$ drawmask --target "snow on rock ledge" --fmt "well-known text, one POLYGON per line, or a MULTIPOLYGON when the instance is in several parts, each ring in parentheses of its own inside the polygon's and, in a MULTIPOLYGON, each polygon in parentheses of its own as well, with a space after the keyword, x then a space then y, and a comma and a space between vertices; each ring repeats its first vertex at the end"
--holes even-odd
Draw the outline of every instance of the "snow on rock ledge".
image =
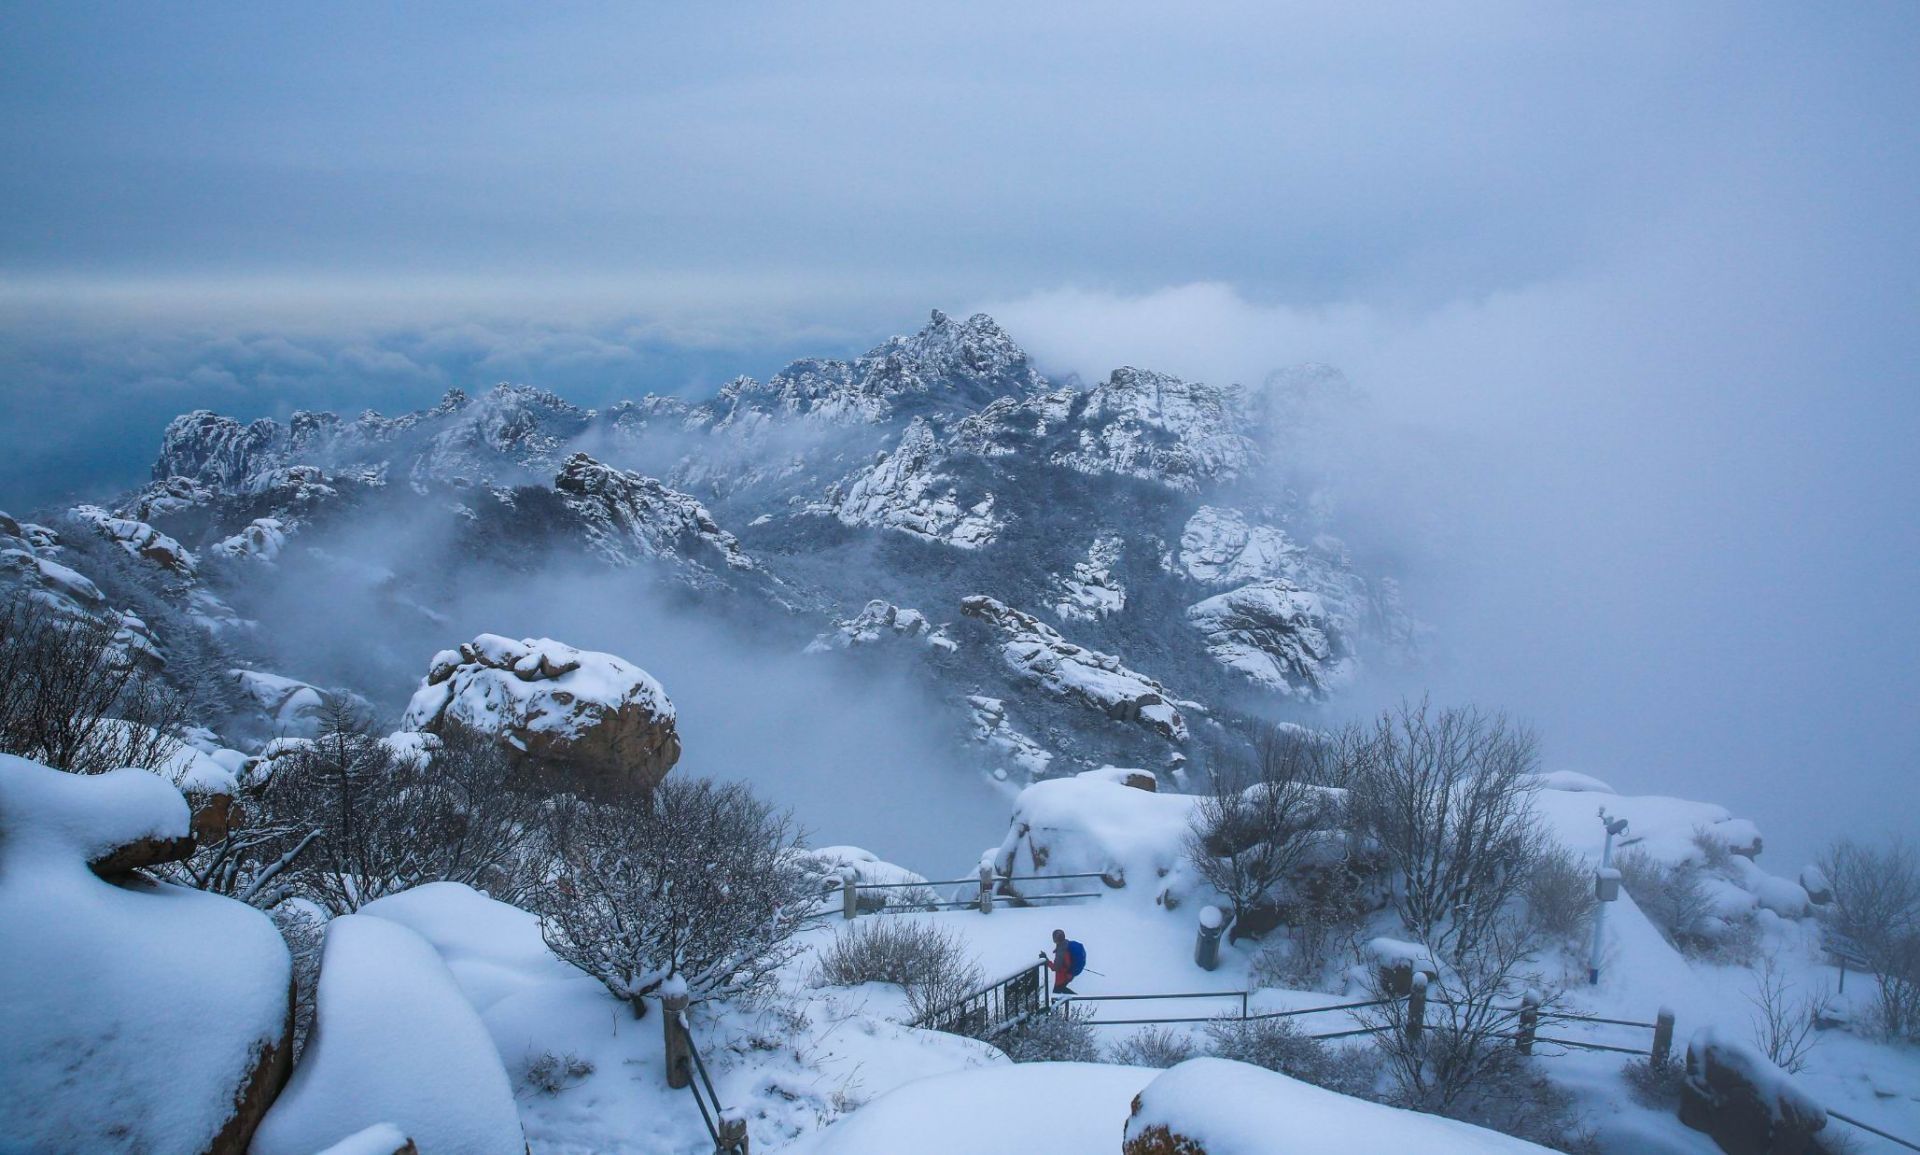
POLYGON ((643 670, 613 655, 576 649, 549 639, 514 640, 485 633, 456 650, 437 653, 424 684, 411 699, 402 728, 441 734, 453 725, 495 736, 522 760, 524 770, 555 788, 606 794, 649 790, 661 781, 681 755, 675 710, 661 685, 643 670))
POLYGON ((251 1148, 252 1155, 309 1155, 382 1123, 392 1124, 425 1152, 459 1152, 463 1155, 524 1155, 525 1145, 509 1081, 490 1035, 433 946, 415 932, 395 922, 369 915, 344 915, 328 924, 317 991, 315 1033, 283 1094, 262 1121, 251 1148))
POLYGON ((1257 1067, 1215 1057, 1184 1061, 1153 1080, 1135 1097, 1122 1148, 1124 1155, 1319 1155, 1333 1145, 1344 1155, 1405 1155, 1425 1151, 1450 1155, 1540 1155, 1549 1149, 1461 1122, 1345 1096, 1257 1067))
POLYGON ((1185 720, 1172 703, 1172 694, 1158 682, 1123 665, 1118 657, 1072 645, 1050 626, 991 597, 978 594, 962 599, 962 612, 996 627, 1006 636, 1000 652, 1007 665, 1051 694, 1079 701, 1116 720, 1136 723, 1173 742, 1183 742, 1188 736, 1185 720))
POLYGON ((1348 640, 1327 611, 1321 596, 1278 578, 1264 580, 1207 599, 1187 609, 1187 619, 1204 636, 1209 653, 1220 663, 1262 687, 1289 696, 1316 699, 1351 681, 1357 668, 1348 640))
POLYGON ((127 843, 185 836, 189 809, 178 791, 152 774, 132 769, 80 777, 0 754, 0 1040, 0 1146, 8 1150, 239 1155, 285 1073, 290 1054, 290 959, 278 931, 265 915, 243 904, 209 893, 139 880, 113 885, 90 873, 89 863, 127 843))

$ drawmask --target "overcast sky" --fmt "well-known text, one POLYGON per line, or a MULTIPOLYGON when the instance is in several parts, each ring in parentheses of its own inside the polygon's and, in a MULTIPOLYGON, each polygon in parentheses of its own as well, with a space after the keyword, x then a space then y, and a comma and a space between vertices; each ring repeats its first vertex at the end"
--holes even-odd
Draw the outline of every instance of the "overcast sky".
POLYGON ((250 416, 318 405, 399 409, 503 377, 551 386, 588 404, 650 389, 703 393, 735 371, 764 376, 793 354, 854 351, 919 323, 928 308, 990 308, 1050 369, 1098 376, 1121 362, 1249 383, 1303 359, 1335 363, 1375 400, 1378 413, 1454 445, 1459 468, 1398 482, 1398 518, 1444 509, 1452 560, 1421 578, 1448 648, 1442 692, 1503 702, 1538 722, 1556 759, 1643 788, 1703 793, 1759 818, 1794 855, 1848 823, 1919 828, 1916 626, 1920 321, 1920 8, 1911 3, 1303 6, 1266 4, 667 5, 0 5, 0 506, 138 481, 167 415, 201 405, 250 416))

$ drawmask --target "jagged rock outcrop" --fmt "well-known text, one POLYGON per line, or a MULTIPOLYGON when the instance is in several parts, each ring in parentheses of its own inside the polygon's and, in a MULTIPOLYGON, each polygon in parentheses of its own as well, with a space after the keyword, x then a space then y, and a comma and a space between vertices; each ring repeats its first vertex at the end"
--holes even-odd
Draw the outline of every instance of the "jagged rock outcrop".
POLYGON ((1048 693, 1076 700, 1114 720, 1138 724, 1172 742, 1184 741, 1188 735, 1186 722, 1166 688, 1147 676, 1127 668, 1118 657, 1073 645, 1048 625, 987 595, 965 597, 961 604, 963 614, 984 621, 1002 633, 1001 655, 1008 666, 1048 693))
POLYGON ((631 565, 642 559, 662 559, 706 572, 755 571, 758 565, 740 549, 737 538, 719 527, 702 504, 652 478, 606 466, 581 452, 568 457, 555 479, 555 488, 584 522, 589 542, 603 557, 622 565, 631 565))
POLYGON ((885 528, 964 549, 979 549, 992 543, 1005 523, 994 514, 994 494, 966 488, 945 470, 946 457, 929 423, 917 417, 904 431, 895 447, 828 497, 828 508, 845 525, 885 528))
POLYGON ((1356 668, 1347 639, 1328 615, 1320 595, 1295 588, 1283 579, 1268 579, 1210 598, 1188 608, 1187 619, 1203 635, 1209 653, 1221 664, 1262 687, 1287 696, 1319 698, 1351 680, 1356 668))
POLYGON ((1114 572, 1124 550, 1124 539, 1116 534, 1096 538, 1089 547, 1085 560, 1076 562, 1071 572, 1056 578, 1057 599, 1053 611, 1062 621, 1093 621, 1121 611, 1126 605, 1126 588, 1114 572))
POLYGON ((88 864, 146 859, 143 847, 191 844, 188 805, 178 790, 153 774, 131 769, 81 777, 0 754, 0 1040, 0 1133, 9 1149, 160 1155, 242 1155, 265 1109, 286 1078, 291 1050, 291 959, 278 931, 264 914, 230 898, 122 875, 119 885, 102 880, 88 864))
POLYGON ((1006 778, 1010 770, 1019 772, 1026 780, 1038 779, 1046 774, 1054 754, 1032 738, 1018 730, 1009 718, 1004 700, 982 695, 970 695, 966 698, 973 721, 972 738, 993 752, 1001 763, 995 770, 995 778, 1006 778))
POLYGON ((191 578, 195 573, 198 561, 181 543, 143 522, 113 516, 99 506, 79 505, 70 510, 74 519, 93 528, 122 547, 127 553, 183 577, 191 578))
POLYGON ((513 753, 528 778, 551 789, 606 796, 650 790, 661 781, 681 755, 675 711, 662 686, 644 671, 613 655, 576 649, 546 638, 515 640, 484 633, 457 649, 435 655, 425 682, 411 700, 402 724, 405 729, 441 734, 456 726, 494 736, 513 753))

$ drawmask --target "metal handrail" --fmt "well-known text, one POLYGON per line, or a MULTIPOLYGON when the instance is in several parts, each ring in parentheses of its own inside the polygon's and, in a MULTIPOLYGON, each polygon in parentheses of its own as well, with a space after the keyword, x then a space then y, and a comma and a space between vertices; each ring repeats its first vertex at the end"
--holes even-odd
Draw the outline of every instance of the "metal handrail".
POLYGON ((1828 1108, 1827 1115, 1871 1133, 1910 1150, 1920 1151, 1920 1144, 1898 1137, 1876 1127, 1828 1108))
MULTIPOLYGON (((683 1035, 697 1080, 689 1079, 687 1086, 695 1101, 709 1134, 719 1151, 723 1142, 719 1122, 724 1110, 694 1039, 686 1012, 676 1012, 677 1024, 683 1035), (700 1093, 704 1085, 705 1097, 700 1093)), ((737 1152, 741 1148, 730 1146, 724 1150, 737 1152)))

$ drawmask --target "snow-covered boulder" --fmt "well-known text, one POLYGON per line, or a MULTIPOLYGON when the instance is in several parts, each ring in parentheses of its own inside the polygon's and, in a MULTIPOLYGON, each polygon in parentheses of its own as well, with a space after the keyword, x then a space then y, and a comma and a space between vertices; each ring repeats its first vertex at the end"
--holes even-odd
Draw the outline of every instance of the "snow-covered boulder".
MULTIPOLYGON (((993 860, 1000 875, 1033 875, 1099 873, 1110 887, 1133 886, 1159 897, 1185 863, 1185 842, 1198 797, 1158 793, 1130 786, 1098 770, 1086 775, 1042 781, 1025 788, 1016 799, 1009 829, 993 860)), ((1044 893, 1047 882, 1021 884, 1026 889, 1044 893)), ((1059 889, 1084 889, 1075 883, 1059 889)))
POLYGON ((285 546, 289 531, 287 524, 277 517, 265 517, 255 519, 238 532, 216 543, 211 547, 214 552, 226 557, 271 562, 275 560, 285 546))
POLYGON ((327 691, 292 678, 257 670, 233 669, 228 674, 245 697, 255 703, 275 734, 298 737, 311 737, 317 733, 322 712, 332 697, 327 691))
POLYGON ((1218 1058, 1197 1058, 1181 1063, 1157 1077, 1137 1094, 1124 1130, 1123 1155, 1317 1155, 1335 1148, 1344 1155, 1406 1155, 1418 1151, 1451 1155, 1543 1155, 1548 1149, 1465 1123, 1341 1095, 1262 1068, 1218 1058))
POLYGON ((1001 656, 1008 666, 1050 694, 1079 701, 1115 720, 1138 724, 1170 741, 1183 742, 1189 736, 1185 720, 1166 687, 1151 678, 1125 666, 1118 657, 1074 645, 1046 624, 989 596, 975 595, 962 599, 962 613, 985 622, 999 631, 1002 637, 1001 656))
POLYGON ((144 522, 114 516, 98 506, 81 505, 73 508, 70 514, 78 521, 90 525, 109 539, 117 543, 128 553, 184 577, 193 577, 197 567, 197 559, 181 543, 144 522))
POLYGON ((1685 1076, 1682 1086, 1680 1118, 1687 1126, 1709 1133, 1724 1151, 1738 1152, 1799 1151, 1809 1149, 1809 1138, 1827 1126, 1827 1110, 1788 1074, 1750 1046, 1711 1026, 1695 1032, 1687 1046, 1685 1076))
POLYGON ((341 916, 328 923, 317 990, 315 1030, 291 1079, 253 1136, 252 1155, 309 1155, 384 1123, 412 1139, 423 1152, 459 1152, 463 1155, 524 1155, 525 1145, 509 1081, 489 1033, 435 949, 417 933, 389 919, 360 914, 341 916))
POLYGON ((496 736, 520 761, 531 777, 557 787, 603 794, 652 789, 674 765, 680 753, 675 710, 661 685, 644 671, 616 656, 574 648, 549 639, 512 639, 484 633, 470 642, 435 656, 424 684, 411 700, 403 722, 403 729, 441 733, 454 726, 496 736))
POLYGON ((1059 1155, 1114 1151, 1129 1100, 1155 1073, 1138 1068, 1082 1063, 1051 1062, 997 1066, 921 1079, 888 1092, 832 1126, 786 1150, 787 1155, 975 1155, 1028 1152, 1059 1155))
POLYGON ((8 1150, 199 1155, 244 1152, 266 1105, 285 1079, 290 1055, 290 957, 278 931, 264 914, 225 897, 134 878, 111 885, 88 868, 132 845, 190 840, 188 805, 178 790, 153 774, 133 769, 80 777, 0 754, 0 1051, 0 1146, 8 1150))

